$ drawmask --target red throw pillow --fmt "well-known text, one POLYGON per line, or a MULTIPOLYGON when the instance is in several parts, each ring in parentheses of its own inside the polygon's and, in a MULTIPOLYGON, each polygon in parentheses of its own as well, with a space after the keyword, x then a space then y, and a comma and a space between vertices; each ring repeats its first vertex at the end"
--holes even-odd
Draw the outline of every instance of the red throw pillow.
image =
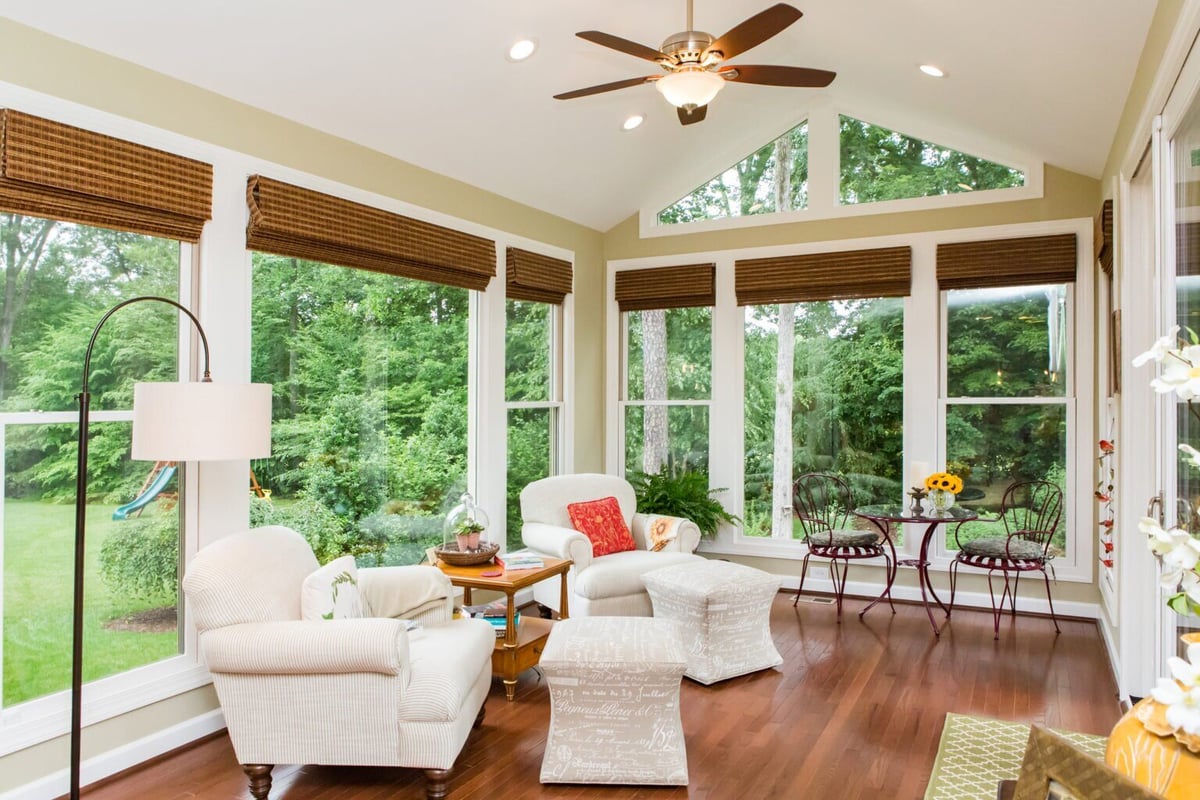
POLYGON ((592 501, 567 504, 568 513, 575 529, 583 533, 592 542, 594 558, 613 553, 634 550, 636 546, 630 531, 624 519, 617 499, 611 496, 592 501))

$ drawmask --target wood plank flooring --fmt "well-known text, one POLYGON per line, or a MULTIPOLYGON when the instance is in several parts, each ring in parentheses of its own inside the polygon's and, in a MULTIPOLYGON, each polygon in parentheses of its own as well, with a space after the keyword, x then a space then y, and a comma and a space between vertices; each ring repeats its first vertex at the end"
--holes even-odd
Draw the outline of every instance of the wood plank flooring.
MULTIPOLYGON (((723 800, 763 798, 833 800, 875 799, 908 800, 922 797, 947 711, 986 715, 1105 735, 1120 716, 1116 689, 1098 631, 1092 622, 1061 621, 1062 633, 1056 637, 1049 618, 1003 618, 1000 641, 994 641, 989 612, 958 610, 937 641, 920 606, 897 603, 894 617, 886 607, 876 607, 861 622, 857 615, 864 601, 848 600, 842 625, 837 625, 833 606, 803 602, 793 609, 791 593, 780 593, 772 607, 772 632, 785 663, 779 668, 705 687, 684 679, 681 700, 690 776, 689 787, 542 786, 538 780, 549 717, 548 690, 536 669, 522 674, 515 702, 506 702, 501 681, 494 681, 483 726, 472 733, 458 761, 449 796, 451 800, 591 800, 723 800)), ((86 800, 225 800, 250 798, 227 736, 220 735, 135 769, 84 792, 86 800)), ((280 765, 275 768, 271 800, 419 800, 424 797, 424 777, 420 770, 280 765)))

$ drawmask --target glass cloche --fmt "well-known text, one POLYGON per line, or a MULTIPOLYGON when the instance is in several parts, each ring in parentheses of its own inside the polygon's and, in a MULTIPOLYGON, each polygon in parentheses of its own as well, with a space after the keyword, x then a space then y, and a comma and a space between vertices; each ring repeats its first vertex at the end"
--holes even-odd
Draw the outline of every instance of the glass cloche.
POLYGON ((488 527, 489 521, 486 512, 475 503, 470 493, 464 493, 460 499, 460 503, 450 510, 445 519, 443 531, 443 546, 447 545, 451 542, 457 542, 459 553, 480 549, 482 538, 488 527))

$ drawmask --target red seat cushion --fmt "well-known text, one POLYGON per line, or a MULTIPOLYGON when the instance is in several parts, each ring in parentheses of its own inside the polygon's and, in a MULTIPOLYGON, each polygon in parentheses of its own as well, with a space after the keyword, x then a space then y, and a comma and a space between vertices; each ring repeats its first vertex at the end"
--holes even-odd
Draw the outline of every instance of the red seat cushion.
POLYGON ((594 557, 636 549, 632 535, 624 519, 617 498, 610 496, 596 500, 567 504, 567 510, 574 528, 588 537, 592 544, 594 557))

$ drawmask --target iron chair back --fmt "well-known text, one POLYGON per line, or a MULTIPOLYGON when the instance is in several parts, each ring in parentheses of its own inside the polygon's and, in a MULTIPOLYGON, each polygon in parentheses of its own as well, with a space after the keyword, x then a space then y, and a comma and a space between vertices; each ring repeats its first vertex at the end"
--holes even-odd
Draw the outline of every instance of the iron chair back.
POLYGON ((846 481, 838 476, 826 473, 805 473, 796 478, 793 485, 793 508, 796 520, 799 524, 805 541, 813 534, 849 528, 849 519, 852 506, 852 496, 850 488, 846 481))

